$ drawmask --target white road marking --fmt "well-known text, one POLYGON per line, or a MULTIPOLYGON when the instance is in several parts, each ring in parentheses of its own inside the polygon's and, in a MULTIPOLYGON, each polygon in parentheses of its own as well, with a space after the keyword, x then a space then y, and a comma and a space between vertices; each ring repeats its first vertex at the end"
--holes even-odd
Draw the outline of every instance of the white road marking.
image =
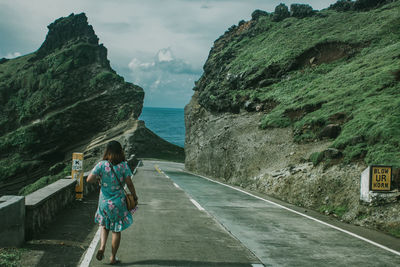
POLYGON ((251 263, 252 267, 264 267, 264 265, 262 264, 252 264, 251 263))
POLYGON ((342 232, 359 239, 378 247, 392 253, 397 255, 400 256, 400 252, 389 248, 373 241, 338 227, 322 221, 294 210, 279 204, 272 201, 268 200, 262 198, 245 191, 226 184, 211 179, 203 176, 186 171, 183 172, 185 172, 194 175, 210 181, 230 188, 251 196, 258 199, 274 205, 304 217, 322 224, 342 232))
POLYGON ((80 264, 79 266, 82 267, 88 267, 92 259, 97 245, 100 238, 101 228, 99 227, 95 235, 86 252, 83 259, 80 264))
POLYGON ((176 188, 180 189, 179 185, 178 185, 175 183, 173 183, 176 188))
POLYGON ((204 211, 205 209, 202 207, 201 206, 198 202, 193 199, 190 199, 190 200, 200 211, 204 211))

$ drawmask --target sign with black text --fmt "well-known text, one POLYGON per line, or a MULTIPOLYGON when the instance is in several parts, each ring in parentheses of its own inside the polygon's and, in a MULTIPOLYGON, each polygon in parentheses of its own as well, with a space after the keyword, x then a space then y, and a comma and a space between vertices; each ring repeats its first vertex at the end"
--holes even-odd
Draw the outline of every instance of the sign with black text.
POLYGON ((77 181, 75 190, 76 192, 76 199, 82 200, 83 196, 83 173, 84 175, 83 168, 83 153, 73 153, 72 158, 72 169, 71 178, 77 181))
POLYGON ((371 170, 370 175, 371 175, 370 186, 370 190, 375 191, 390 191, 391 189, 391 185, 392 167, 388 166, 371 166, 371 170))

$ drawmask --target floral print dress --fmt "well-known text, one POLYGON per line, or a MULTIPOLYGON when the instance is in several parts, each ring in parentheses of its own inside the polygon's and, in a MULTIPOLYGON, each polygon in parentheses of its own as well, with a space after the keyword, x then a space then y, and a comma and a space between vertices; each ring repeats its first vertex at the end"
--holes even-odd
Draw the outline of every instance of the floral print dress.
MULTIPOLYGON (((98 208, 95 217, 95 222, 114 232, 119 232, 129 227, 133 223, 132 214, 127 209, 124 191, 111 169, 111 165, 108 161, 104 160, 98 163, 92 170, 92 174, 96 175, 100 178, 101 188, 99 199, 98 208)), ((125 161, 113 166, 115 172, 120 180, 123 187, 125 184, 125 178, 133 175, 126 161, 125 161)))

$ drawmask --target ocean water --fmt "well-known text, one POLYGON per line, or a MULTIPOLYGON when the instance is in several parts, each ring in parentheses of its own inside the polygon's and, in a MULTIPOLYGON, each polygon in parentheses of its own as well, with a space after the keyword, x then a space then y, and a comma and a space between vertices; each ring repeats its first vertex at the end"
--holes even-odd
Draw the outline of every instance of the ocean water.
POLYGON ((166 140, 171 143, 175 144, 179 146, 184 147, 185 134, 184 115, 184 108, 163 108, 147 107, 143 107, 141 117, 140 115, 139 119, 145 121, 146 127, 155 133, 162 138, 166 140))

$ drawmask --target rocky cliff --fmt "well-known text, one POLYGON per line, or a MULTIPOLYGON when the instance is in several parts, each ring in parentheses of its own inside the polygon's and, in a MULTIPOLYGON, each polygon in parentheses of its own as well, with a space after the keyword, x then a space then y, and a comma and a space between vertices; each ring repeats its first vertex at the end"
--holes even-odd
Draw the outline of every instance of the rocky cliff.
POLYGON ((49 31, 44 42, 36 52, 10 60, 2 59, 0 63, 0 184, 1 192, 12 193, 43 176, 50 174, 49 170, 53 165, 52 174, 61 168, 59 162, 70 161, 72 151, 85 151, 87 160, 91 156, 97 160, 105 143, 111 139, 117 139, 124 143, 128 155, 135 154, 157 157, 159 153, 153 148, 162 146, 164 156, 170 153, 173 157, 183 159, 183 150, 164 141, 147 130, 142 122, 137 121, 142 109, 144 94, 143 88, 127 82, 112 69, 107 58, 107 49, 101 44, 92 27, 88 23, 84 13, 59 19, 48 26, 49 31), (131 138, 144 132, 152 137, 138 141, 131 138), (140 146, 140 150, 135 149, 140 146))
MULTIPOLYGON (((381 1, 365 8, 360 1, 352 2, 349 8, 343 8, 344 1, 340 1, 328 9, 317 12, 308 6, 296 5, 288 8, 282 4, 271 14, 258 10, 253 13, 251 21, 242 21, 233 26, 215 41, 204 67, 204 73, 196 83, 191 101, 185 108, 186 137, 185 146, 185 167, 191 171, 246 188, 259 191, 300 206, 314 209, 337 217, 345 221, 380 229, 400 237, 399 198, 393 198, 391 203, 376 208, 359 204, 360 174, 368 164, 385 164, 400 168, 400 101, 400 85, 399 81, 400 61, 400 3, 396 1, 381 1)), ((394 188, 398 187, 398 180, 394 180, 394 188)))

